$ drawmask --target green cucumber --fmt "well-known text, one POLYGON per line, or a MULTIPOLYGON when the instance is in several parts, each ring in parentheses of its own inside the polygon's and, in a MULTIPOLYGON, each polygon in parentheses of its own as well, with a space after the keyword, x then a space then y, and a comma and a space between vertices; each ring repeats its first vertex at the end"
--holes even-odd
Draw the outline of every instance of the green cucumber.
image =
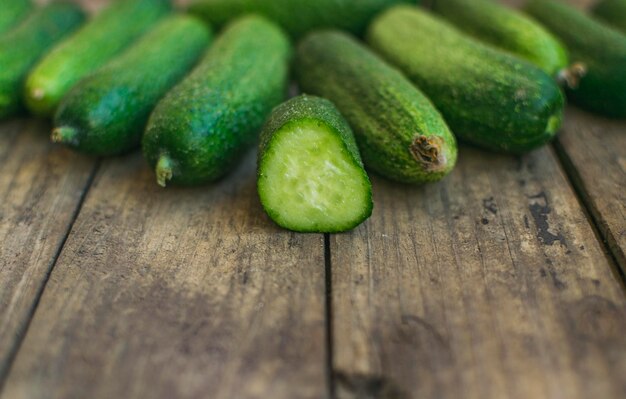
POLYGON ((34 69, 27 78, 25 90, 25 98, 26 104, 32 113, 42 116, 51 116, 62 98, 78 81, 102 66, 150 28, 169 11, 168 0, 118 0, 92 19, 74 34, 55 47, 34 69))
POLYGON ((348 35, 337 31, 323 31, 310 34, 300 43, 297 53, 295 71, 298 82, 303 92, 325 97, 334 103, 353 128, 366 166, 370 169, 390 179, 405 183, 422 183, 440 180, 453 169, 457 158, 457 148, 455 139, 441 116, 428 99, 399 72, 348 35))
POLYGON ((33 6, 30 0, 2 0, 2 12, 0 12, 0 33, 6 32, 24 19, 33 6))
POLYGON ((596 17, 618 29, 626 33, 626 0, 603 0, 594 6, 593 13, 596 17))
POLYGON ((54 3, 36 10, 14 29, 0 37, 0 119, 13 115, 21 109, 22 86, 29 70, 37 61, 52 45, 77 28, 83 21, 85 16, 79 7, 70 3, 54 3))
POLYGON ((332 103, 325 99, 304 95, 292 99, 275 108, 261 133, 258 162, 258 191, 262 205, 267 213, 279 226, 296 232, 335 233, 351 230, 371 216, 373 205, 371 184, 365 171, 353 133, 346 121, 332 103))
POLYGON ((203 18, 215 25, 222 25, 234 17, 244 14, 253 13, 262 15, 274 21, 280 25, 294 37, 299 38, 309 31, 321 28, 336 28, 349 31, 356 34, 360 34, 364 32, 369 21, 378 13, 389 6, 404 2, 411 2, 411 0, 257 0, 195 0, 189 8, 190 12, 203 18))
POLYGON ((539 24, 524 14, 491 0, 434 0, 433 11, 440 15, 466 33, 478 39, 523 58, 535 64, 552 76, 556 76, 568 67, 569 59, 567 52, 563 44, 539 24))
POLYGON ((426 93, 441 112, 457 137, 470 143, 496 151, 518 153, 529 151, 550 141, 560 128, 563 119, 564 97, 555 80, 540 69, 528 62, 484 44, 465 35, 444 21, 426 11, 410 6, 398 6, 384 13, 373 22, 368 33, 368 43, 391 63, 397 66, 419 87, 426 93))
POLYGON ((140 144, 142 134, 150 114, 160 98, 170 89, 191 69, 210 41, 211 33, 204 23, 192 17, 184 16, 172 16, 161 22, 118 57, 114 59, 103 67, 77 84, 63 99, 56 114, 52 139, 85 153, 103 156, 117 155, 131 150, 140 144))
POLYGON ((587 110, 611 117, 626 118, 626 35, 604 24, 579 10, 560 2, 547 0, 532 0, 527 3, 525 10, 548 28, 568 46, 572 59, 582 63, 586 66, 587 73, 578 83, 566 88, 568 95, 572 102, 587 110))
POLYGON ((143 140, 143 149, 146 159, 156 170, 157 182, 164 187, 168 182, 184 185, 197 185, 216 180, 229 172, 244 152, 256 141, 258 132, 271 110, 285 98, 290 50, 289 40, 277 26, 259 16, 248 16, 235 21, 226 28, 194 71, 160 101, 150 118, 143 140))

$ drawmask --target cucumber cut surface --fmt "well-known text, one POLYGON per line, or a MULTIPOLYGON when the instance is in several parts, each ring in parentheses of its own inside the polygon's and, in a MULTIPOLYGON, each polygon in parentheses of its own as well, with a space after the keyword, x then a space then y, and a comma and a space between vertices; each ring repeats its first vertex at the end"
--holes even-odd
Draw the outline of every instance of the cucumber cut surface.
POLYGON ((370 216, 372 211, 371 184, 361 165, 356 162, 337 133, 330 127, 316 120, 300 120, 295 123, 290 123, 275 132, 267 146, 259 165, 258 189, 262 204, 272 219, 281 226, 291 230, 305 232, 337 232, 350 230, 370 216))

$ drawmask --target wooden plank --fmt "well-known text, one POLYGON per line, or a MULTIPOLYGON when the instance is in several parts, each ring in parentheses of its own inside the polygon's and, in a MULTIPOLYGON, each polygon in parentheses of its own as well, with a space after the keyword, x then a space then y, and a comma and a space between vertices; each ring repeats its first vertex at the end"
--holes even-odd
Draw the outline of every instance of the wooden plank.
POLYGON ((72 398, 320 398, 326 393, 325 306, 324 244, 322 235, 299 235, 279 230, 266 218, 257 200, 254 166, 251 158, 238 172, 215 185, 197 189, 158 188, 152 175, 138 154, 103 164, 49 281, 30 328, 10 374, 2 399, 72 398))
POLYGON ((0 385, 29 321, 46 279, 69 229, 95 167, 95 162, 70 153, 66 150, 50 144, 47 134, 49 127, 45 124, 32 121, 16 120, 0 124, 0 243, 0 324, 0 385))
POLYGON ((621 268, 626 274, 626 121, 610 120, 571 108, 567 114, 564 130, 560 136, 556 147, 568 173, 591 213, 602 235, 621 268))
POLYGON ((620 283, 564 175, 551 149, 545 148, 522 158, 499 156, 463 146, 457 170, 442 183, 419 188, 406 187, 375 179, 375 211, 373 217, 353 234, 331 236, 333 359, 338 398, 380 397, 385 398, 465 398, 496 399, 589 398, 618 399, 626 397, 626 301, 620 283))

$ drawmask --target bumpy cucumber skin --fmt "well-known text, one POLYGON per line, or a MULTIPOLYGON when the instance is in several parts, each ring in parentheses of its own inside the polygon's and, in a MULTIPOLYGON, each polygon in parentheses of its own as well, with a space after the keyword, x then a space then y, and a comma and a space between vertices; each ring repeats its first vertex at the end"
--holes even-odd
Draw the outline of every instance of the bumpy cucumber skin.
MULTIPOLYGON (((329 129, 341 140, 353 164, 361 170, 363 179, 369 183, 369 178, 365 170, 353 132, 347 122, 334 105, 328 100, 314 96, 303 95, 291 99, 276 107, 270 115, 261 132, 258 157, 258 180, 262 179, 263 164, 266 160, 264 156, 272 145, 272 140, 276 132, 291 125, 296 125, 305 121, 312 121, 318 124, 322 124, 329 129)), ((280 226, 287 229, 303 233, 338 233, 352 230, 371 216, 373 209, 371 182, 368 187, 369 191, 368 195, 369 201, 359 218, 355 219, 353 223, 322 231, 315 228, 303 228, 296 226, 281 224, 279 216, 265 205, 264 194, 259 187, 259 194, 266 213, 280 226)))
POLYGON ((529 151, 546 143, 554 137, 561 125, 563 116, 564 96, 552 77, 530 63, 495 49, 466 36, 455 28, 433 15, 414 7, 399 6, 381 15, 373 22, 368 33, 368 43, 391 63, 399 67, 419 87, 427 94, 440 111, 458 138, 481 147, 501 152, 521 153, 529 151))
POLYGON ((362 34, 365 30, 369 21, 377 14, 384 9, 397 3, 415 3, 416 0, 273 0, 196 0, 189 8, 190 12, 197 15, 218 26, 239 15, 250 13, 260 14, 278 23, 295 38, 300 38, 310 30, 322 28, 335 28, 349 31, 355 34, 362 34))
POLYGON ((289 40, 277 26, 261 17, 249 16, 237 20, 230 24, 217 39, 195 70, 161 100, 151 116, 143 140, 143 151, 148 162, 157 169, 160 185, 169 182, 182 185, 198 185, 216 180, 230 171, 246 149, 256 141, 258 132, 272 109, 284 99, 286 92, 289 60, 291 51, 289 40), (165 179, 161 178, 163 163, 170 167, 165 179))
POLYGON ((204 23, 192 17, 184 16, 172 16, 161 22, 118 57, 76 85, 61 102, 55 117, 53 140, 64 143, 75 149, 92 155, 109 156, 124 153, 138 146, 150 113, 160 98, 184 76, 194 65, 211 40, 211 31, 204 23))
POLYGON ((524 14, 491 0, 434 0, 433 11, 440 15, 460 29, 478 39, 523 58, 538 66, 551 76, 557 76, 559 72, 568 67, 569 59, 567 51, 562 43, 539 24, 524 14))
POLYGON ((593 10, 593 14, 600 19, 625 33, 626 31, 626 0, 603 0, 594 6, 593 10))
POLYGON ((0 13, 0 34, 7 31, 18 24, 27 14, 32 9, 32 4, 30 0, 2 0, 2 10, 0 13))
POLYGON ((574 103, 590 111, 610 117, 626 118, 626 35, 623 34, 568 5, 556 1, 542 0, 532 0, 527 3, 525 10, 542 23, 562 40, 568 47, 573 61, 582 63, 586 66, 587 72, 577 87, 567 89, 567 94, 574 103))
POLYGON ((325 97, 334 103, 353 128, 365 165, 370 169, 388 178, 399 182, 416 184, 437 181, 446 176, 454 167, 457 159, 457 143, 440 114, 425 96, 399 72, 348 35, 335 31, 323 31, 309 34, 298 46, 295 69, 297 80, 303 92, 325 97), (431 140, 438 148, 438 156, 430 162, 416 159, 419 154, 413 154, 419 141, 425 145, 431 140))
POLYGON ((68 3, 54 3, 39 9, 30 14, 23 22, 0 38, 0 119, 13 115, 21 109, 22 84, 29 70, 46 51, 55 43, 76 29, 84 20, 85 16, 78 6, 68 3))
POLYGON ((154 25, 160 19, 166 15, 170 9, 168 0, 118 0, 97 15, 74 34, 55 47, 33 70, 28 76, 25 87, 25 102, 30 111, 39 116, 52 116, 61 99, 79 80, 101 67, 154 25))

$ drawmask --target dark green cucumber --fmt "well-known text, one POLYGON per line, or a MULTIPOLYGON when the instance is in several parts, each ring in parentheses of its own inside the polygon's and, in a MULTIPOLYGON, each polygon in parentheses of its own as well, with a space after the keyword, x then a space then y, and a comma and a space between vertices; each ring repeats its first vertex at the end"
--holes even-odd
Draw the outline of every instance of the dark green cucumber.
POLYGON ((336 233, 351 230, 371 216, 373 205, 371 184, 365 171, 353 133, 347 122, 331 102, 322 98, 303 95, 292 99, 275 108, 262 131, 258 162, 258 190, 261 202, 268 215, 281 227, 297 232, 336 233))
POLYGON ((32 8, 32 4, 30 0, 2 0, 2 10, 0 13, 0 33, 5 32, 16 25, 25 18, 28 13, 32 8))
POLYGON ((352 126, 366 166, 370 169, 393 180, 406 183, 422 183, 440 180, 453 169, 457 158, 457 148, 455 139, 441 116, 428 99, 399 72, 348 35, 337 31, 315 32, 305 38, 298 47, 295 70, 298 82, 303 92, 322 96, 332 101, 352 126))
POLYGON ((312 30, 322 28, 336 28, 349 31, 356 34, 360 34, 364 32, 369 21, 378 13, 389 6, 400 3, 415 2, 414 0, 260 0, 196 0, 189 8, 190 12, 197 15, 218 26, 239 15, 250 13, 260 14, 278 23, 293 36, 297 38, 312 30))
POLYGON ((556 76, 568 67, 569 59, 567 52, 563 44, 539 24, 524 14, 491 0, 434 0, 433 10, 460 29, 476 38, 528 60, 538 66, 551 76, 556 76))
POLYGON ((86 153, 103 156, 117 155, 131 150, 140 144, 142 134, 151 111, 162 96, 170 89, 191 69, 210 41, 211 35, 210 31, 204 23, 192 17, 184 16, 172 16, 161 22, 118 57, 77 84, 63 99, 56 114, 52 139, 86 153))
POLYGON ((563 95, 553 78, 532 64, 479 42, 465 35, 444 21, 425 11, 412 6, 398 6, 379 16, 369 28, 368 41, 372 47, 391 63, 397 66, 426 93, 441 112, 455 134, 460 139, 491 150, 517 153, 526 152, 546 143, 554 137, 562 123, 564 103, 563 95))
POLYGON ((118 0, 95 17, 74 34, 55 47, 34 69, 27 78, 25 90, 25 101, 30 111, 36 115, 49 116, 53 114, 61 99, 79 80, 102 66, 154 25, 161 18, 170 10, 168 0, 118 0))
POLYGON ((22 85, 29 70, 37 61, 52 45, 77 28, 84 21, 84 14, 78 6, 68 3, 54 3, 36 10, 14 29, 0 37, 0 118, 11 116, 19 110, 21 106, 22 85))
POLYGON ((249 16, 235 21, 226 28, 194 71, 161 100, 151 116, 143 140, 143 149, 145 157, 156 170, 157 182, 164 187, 168 182, 185 185, 198 185, 218 179, 230 171, 240 157, 256 140, 258 132, 272 108, 283 100, 286 92, 290 46, 288 38, 277 26, 261 17, 249 16))
POLYGON ((618 29, 626 33, 626 0, 603 0, 594 6, 593 13, 596 17, 618 29))
POLYGON ((587 73, 578 84, 567 88, 567 94, 574 103, 586 109, 606 116, 622 118, 626 117, 626 36, 582 12, 561 2, 545 0, 540 1, 532 0, 527 3, 525 10, 541 22, 567 45, 573 60, 583 63, 586 67, 587 73))

